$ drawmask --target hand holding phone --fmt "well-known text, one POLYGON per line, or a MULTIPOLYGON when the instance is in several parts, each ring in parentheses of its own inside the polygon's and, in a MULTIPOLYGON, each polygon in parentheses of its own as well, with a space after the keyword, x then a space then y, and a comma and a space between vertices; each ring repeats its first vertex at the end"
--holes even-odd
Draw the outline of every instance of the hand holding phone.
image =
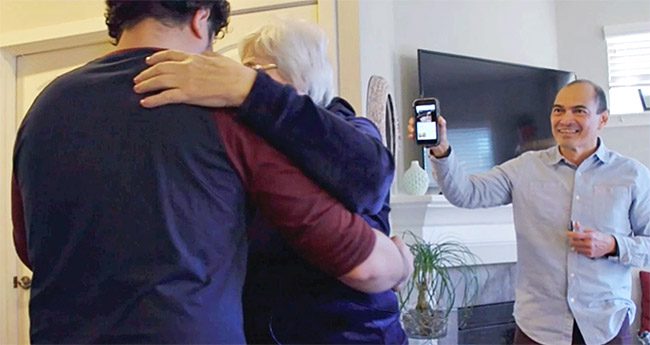
POLYGON ((413 100, 413 107, 415 118, 415 135, 416 143, 420 145, 435 146, 439 144, 439 137, 437 120, 439 115, 439 103, 437 99, 432 97, 430 98, 421 98, 413 100))

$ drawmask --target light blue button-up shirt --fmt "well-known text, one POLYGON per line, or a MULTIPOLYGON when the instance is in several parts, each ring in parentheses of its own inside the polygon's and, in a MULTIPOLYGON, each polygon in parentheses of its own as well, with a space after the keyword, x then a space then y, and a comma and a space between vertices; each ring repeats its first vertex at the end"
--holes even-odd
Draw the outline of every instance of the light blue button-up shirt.
POLYGON ((517 323, 524 333, 537 342, 547 344, 571 344, 574 318, 587 345, 607 343, 619 332, 627 312, 633 318, 635 306, 631 299, 630 266, 646 266, 650 264, 650 174, 647 168, 637 161, 608 150, 599 139, 599 149, 576 167, 565 159, 556 147, 541 151, 527 152, 485 173, 467 176, 456 161, 453 152, 448 158, 432 159, 435 177, 445 197, 454 205, 466 208, 490 207, 512 203, 517 242, 518 266, 515 287, 515 302, 514 315, 517 323), (567 233, 572 220, 580 222, 582 228, 588 228, 612 234, 617 242, 619 256, 591 259, 570 249, 567 233))

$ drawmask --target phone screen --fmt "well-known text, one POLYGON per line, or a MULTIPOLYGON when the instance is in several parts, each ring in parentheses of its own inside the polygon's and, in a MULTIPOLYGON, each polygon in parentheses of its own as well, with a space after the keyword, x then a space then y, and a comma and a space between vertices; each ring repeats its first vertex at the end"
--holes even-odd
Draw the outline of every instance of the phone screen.
POLYGON ((416 101, 414 105, 414 109, 416 118, 415 126, 416 138, 416 143, 421 144, 436 145, 438 141, 437 118, 437 103, 434 103, 420 104, 416 101))

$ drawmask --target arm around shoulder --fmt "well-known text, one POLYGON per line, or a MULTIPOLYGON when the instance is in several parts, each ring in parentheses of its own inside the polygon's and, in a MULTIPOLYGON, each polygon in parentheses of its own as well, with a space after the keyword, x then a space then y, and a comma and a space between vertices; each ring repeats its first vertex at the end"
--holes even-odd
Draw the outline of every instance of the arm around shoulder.
POLYGON ((267 221, 276 226, 281 235, 296 252, 310 263, 331 276, 336 277, 353 288, 366 292, 384 291, 399 284, 409 275, 412 264, 410 253, 399 240, 391 240, 379 231, 371 228, 360 216, 349 211, 335 199, 309 179, 285 157, 271 147, 263 140, 241 126, 228 116, 215 116, 227 153, 250 196, 252 203, 257 206, 267 221))
POLYGON ((358 128, 355 121, 347 121, 345 117, 317 105, 307 96, 299 95, 293 87, 280 84, 263 73, 259 73, 249 95, 237 112, 237 117, 257 134, 266 140, 275 148, 287 156, 312 179, 342 202, 345 206, 354 211, 375 213, 380 210, 389 191, 395 169, 393 157, 381 141, 367 133, 365 125, 358 128))

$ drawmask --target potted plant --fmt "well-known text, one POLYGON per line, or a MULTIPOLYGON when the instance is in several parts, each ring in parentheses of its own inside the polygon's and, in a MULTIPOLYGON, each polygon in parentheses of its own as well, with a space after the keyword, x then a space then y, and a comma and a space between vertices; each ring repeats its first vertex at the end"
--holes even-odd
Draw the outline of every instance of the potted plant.
MULTIPOLYGON (((469 307, 473 305, 478 295, 479 286, 476 266, 481 261, 465 245, 456 241, 444 241, 433 243, 427 242, 412 233, 407 232, 413 239, 408 246, 414 256, 414 271, 404 289, 399 292, 402 325, 410 338, 421 339, 433 339, 444 337, 447 332, 447 319, 455 304, 456 298, 461 297, 461 307, 469 307), (461 282, 463 287, 459 289, 461 282)), ((464 319, 469 315, 462 315, 460 319, 464 319)))

